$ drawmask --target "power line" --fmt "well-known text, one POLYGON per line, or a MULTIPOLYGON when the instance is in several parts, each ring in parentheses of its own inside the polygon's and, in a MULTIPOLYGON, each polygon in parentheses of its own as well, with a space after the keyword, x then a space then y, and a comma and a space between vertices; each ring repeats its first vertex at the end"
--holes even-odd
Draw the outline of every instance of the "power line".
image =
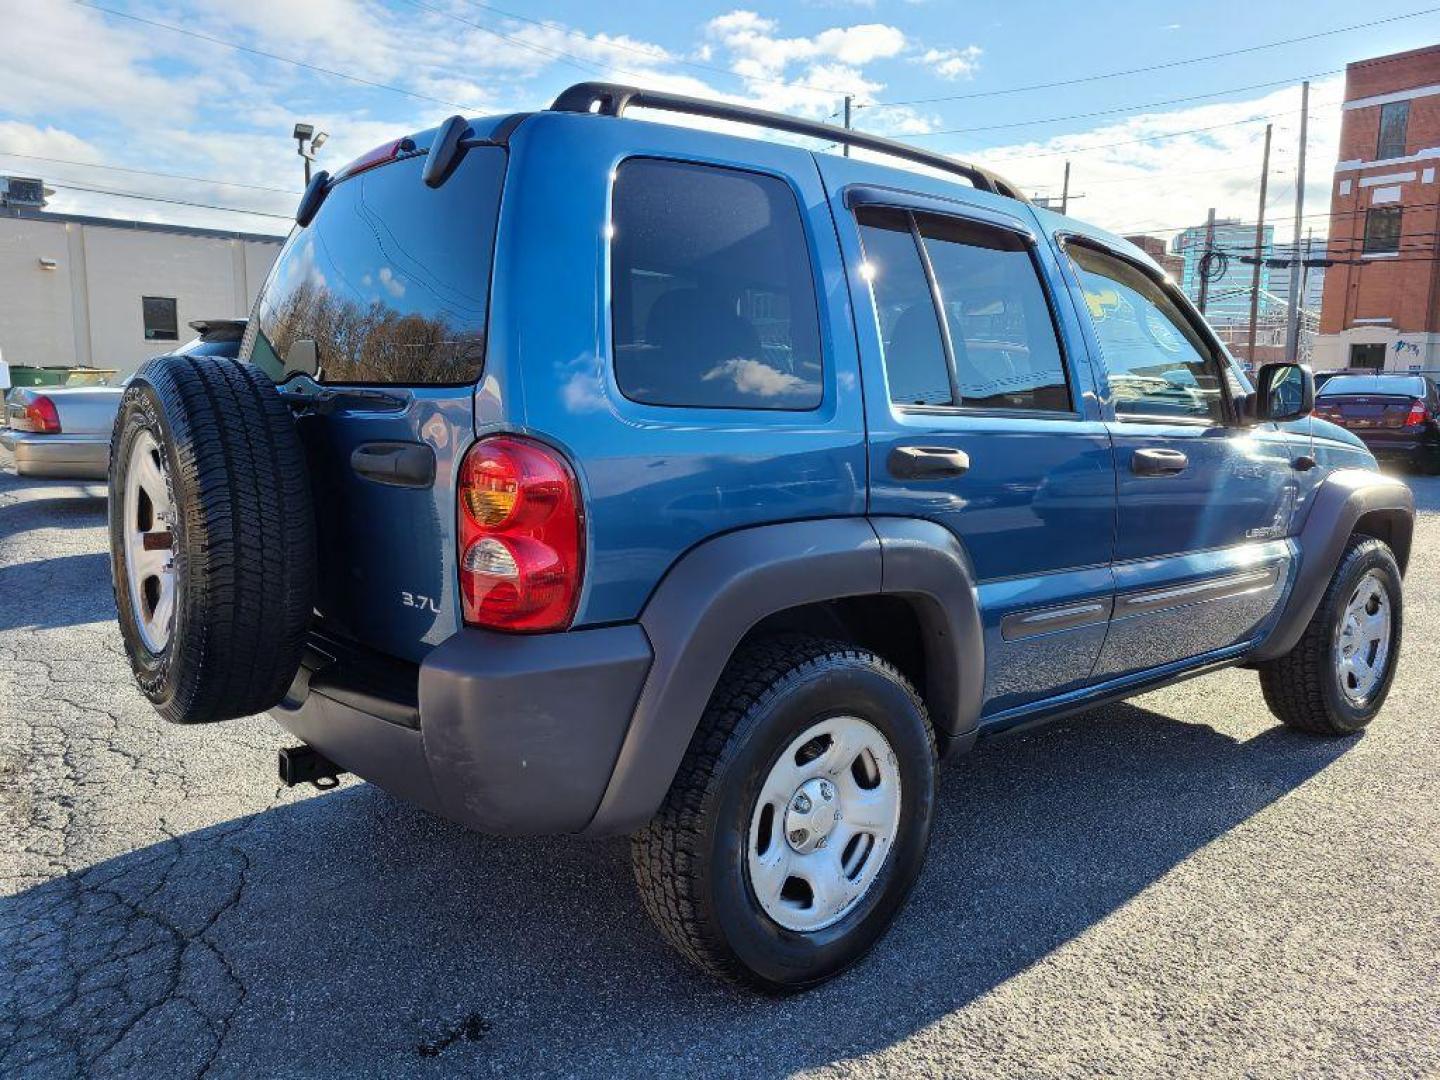
MULTIPOLYGON (((1184 130, 1165 134, 1120 141, 1092 146, 990 159, 994 162, 1012 161, 1086 153, 1123 146, 1160 141, 1225 128, 1246 125, 1291 116, 1290 110, 1280 113, 1251 117, 1246 119, 1184 130)), ((1326 106, 1339 103, 1330 101, 1326 106)))
POLYGON ((925 138, 946 135, 965 134, 1060 122, 1133 112, 1169 105, 1258 89, 1291 84, 1303 79, 1313 79, 1341 73, 1342 68, 1316 74, 1237 87, 1201 94, 1192 95, 1143 104, 1130 105, 1096 111, 974 127, 946 129, 908 135, 907 138, 925 138))
POLYGON ((267 211, 189 201, 134 192, 119 191, 57 182, 52 186, 65 190, 85 192, 144 201, 157 202, 211 210, 222 211, 285 220, 293 220, 293 214, 279 214, 267 211))
POLYGON ((0 148, 0 157, 5 157, 134 174, 203 183, 299 196, 301 192, 269 186, 231 181, 122 166, 55 158, 11 151, 0 148))
POLYGON ((858 107, 876 107, 923 104, 997 96, 1087 83, 1183 66, 1250 53, 1433 14, 1440 8, 1431 8, 1275 41, 1189 58, 1164 62, 1152 65, 1068 79, 995 90, 884 102, 873 102, 858 107))
POLYGON ((472 112, 483 111, 479 107, 451 101, 392 85, 366 79, 362 77, 230 41, 186 28, 154 20, 100 5, 92 0, 71 0, 76 4, 119 18, 204 41, 237 51, 279 62, 372 88, 403 95, 412 98, 472 112))

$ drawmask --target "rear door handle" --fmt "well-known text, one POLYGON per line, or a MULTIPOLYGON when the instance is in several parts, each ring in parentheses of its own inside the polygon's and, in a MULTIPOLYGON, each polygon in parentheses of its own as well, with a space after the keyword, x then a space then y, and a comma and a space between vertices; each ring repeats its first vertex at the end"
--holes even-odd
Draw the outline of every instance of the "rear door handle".
POLYGON ((435 474, 435 459, 433 451, 428 445, 404 442, 375 442, 358 445, 353 451, 350 458, 352 469, 358 474, 370 480, 386 485, 423 488, 432 486, 435 474))
POLYGON ((1131 469, 1138 476, 1162 476, 1178 474, 1184 471, 1188 465, 1188 458, 1183 452, 1161 448, 1143 448, 1135 450, 1132 456, 1131 469))
POLYGON ((899 479, 936 480, 963 475, 970 467, 970 459, 964 451, 948 447, 896 446, 889 454, 887 464, 891 475, 899 479))

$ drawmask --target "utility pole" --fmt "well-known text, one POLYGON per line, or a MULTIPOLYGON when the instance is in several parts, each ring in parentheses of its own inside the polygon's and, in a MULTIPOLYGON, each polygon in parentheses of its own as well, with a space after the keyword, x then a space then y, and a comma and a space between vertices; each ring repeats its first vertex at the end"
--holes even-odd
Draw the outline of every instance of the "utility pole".
POLYGON ((1064 171, 1060 213, 1065 216, 1068 212, 1069 191, 1071 168, 1070 160, 1066 160, 1064 167, 1064 171))
POLYGON ((1255 264, 1252 275, 1247 361, 1251 366, 1256 366, 1257 326, 1262 263, 1264 258, 1264 223, 1267 198, 1269 165, 1273 125, 1267 124, 1265 135, 1254 253, 1255 264))
MULTIPOLYGON (((1294 225, 1294 257, 1297 261, 1302 258, 1300 251, 1304 205, 1305 169, 1308 123, 1309 80, 1302 83, 1301 113, 1296 180, 1296 195, 1294 225)), ((1297 267, 1292 267, 1290 279, 1285 358, 1298 362, 1299 335, 1300 275, 1297 267)))
MULTIPOLYGON (((852 111, 853 95, 846 95, 844 98, 843 111, 843 127, 849 131, 852 127, 852 111)), ((843 156, 850 157, 850 146, 847 142, 843 147, 843 156)))
POLYGON ((1199 285, 1198 306, 1201 315, 1205 314, 1208 300, 1210 259, 1214 249, 1215 207, 1210 207, 1208 213, 1204 251, 1197 265, 1197 269, 1200 279, 1199 285))

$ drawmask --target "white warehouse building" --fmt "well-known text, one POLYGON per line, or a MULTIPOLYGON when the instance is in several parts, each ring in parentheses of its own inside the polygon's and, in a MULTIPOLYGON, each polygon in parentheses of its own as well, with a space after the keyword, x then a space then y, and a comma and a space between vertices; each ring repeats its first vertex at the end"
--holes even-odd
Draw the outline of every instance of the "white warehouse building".
POLYGON ((11 366, 83 366, 118 370, 123 377, 145 361, 194 336, 186 324, 195 319, 245 317, 283 243, 282 237, 73 215, 8 204, 0 207, 0 354, 11 366))

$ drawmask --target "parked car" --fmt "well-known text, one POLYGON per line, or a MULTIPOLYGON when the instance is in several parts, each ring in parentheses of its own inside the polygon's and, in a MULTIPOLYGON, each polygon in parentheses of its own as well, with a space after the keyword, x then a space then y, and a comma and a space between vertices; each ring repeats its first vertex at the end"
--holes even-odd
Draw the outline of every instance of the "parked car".
POLYGON ((1316 396, 1316 414, 1357 434, 1378 458, 1402 461, 1412 468, 1429 473, 1440 473, 1440 390, 1434 380, 1426 376, 1397 373, 1379 373, 1362 375, 1342 375, 1328 381, 1316 396))
MULTIPOLYGON (((47 387, 17 386, 5 395, 4 426, 0 428, 0 443, 13 453, 17 475, 54 478, 101 479, 107 477, 111 435, 124 386, 82 385, 47 387)), ((166 355, 233 357, 237 356, 246 320, 213 319, 190 322, 198 336, 166 355)))
POLYGON ((268 711, 303 743, 281 752, 282 779, 327 781, 348 769, 439 814, 493 834, 629 834, 642 902, 671 944, 710 973, 776 992, 814 985, 858 960, 894 920, 920 870, 936 808, 935 767, 984 737, 1234 664, 1258 668, 1261 700, 1288 726, 1325 736, 1356 734, 1380 711, 1395 669, 1413 517, 1411 496, 1347 430, 1310 418, 1314 380, 1299 365, 1267 365, 1251 387, 1194 308, 1137 247, 1034 205, 989 170, 886 140, 765 112, 606 84, 581 84, 536 114, 461 120, 393 142, 311 185, 255 307, 240 364, 152 360, 125 391, 110 477, 112 567, 120 625, 138 684, 164 718, 189 724, 268 711), (799 132, 930 165, 934 175, 707 130, 625 120, 630 104, 799 132))

